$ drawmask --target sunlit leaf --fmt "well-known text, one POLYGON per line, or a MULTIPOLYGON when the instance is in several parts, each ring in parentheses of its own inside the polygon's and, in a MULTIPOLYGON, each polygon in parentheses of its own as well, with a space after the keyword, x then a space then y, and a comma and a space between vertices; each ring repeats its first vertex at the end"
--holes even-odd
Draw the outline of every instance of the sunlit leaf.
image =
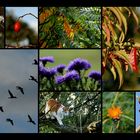
POLYGON ((119 89, 120 89, 123 83, 123 73, 121 64, 117 59, 113 58, 112 57, 113 64, 116 69, 117 72, 119 77, 119 89))
POLYGON ((132 66, 131 62, 130 61, 129 56, 125 51, 121 50, 118 51, 113 52, 113 54, 117 56, 127 62, 127 64, 131 67, 129 68, 133 69, 132 66))
POLYGON ((115 81, 116 79, 116 74, 115 67, 113 65, 110 70, 112 72, 114 79, 115 81))

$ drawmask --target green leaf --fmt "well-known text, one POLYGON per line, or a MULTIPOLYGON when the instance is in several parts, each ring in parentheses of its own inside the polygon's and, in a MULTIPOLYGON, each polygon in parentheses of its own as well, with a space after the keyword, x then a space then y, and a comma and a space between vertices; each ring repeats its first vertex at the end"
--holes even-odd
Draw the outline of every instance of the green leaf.
POLYGON ((120 89, 123 83, 123 74, 121 64, 117 59, 113 58, 112 59, 112 60, 114 64, 113 64, 116 69, 117 72, 119 76, 119 83, 120 81, 119 85, 119 89, 120 89))

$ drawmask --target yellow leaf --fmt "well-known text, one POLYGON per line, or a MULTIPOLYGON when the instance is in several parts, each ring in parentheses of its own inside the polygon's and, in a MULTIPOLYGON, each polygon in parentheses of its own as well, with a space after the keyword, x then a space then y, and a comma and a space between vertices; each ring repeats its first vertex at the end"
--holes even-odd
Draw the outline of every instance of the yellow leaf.
POLYGON ((110 70, 112 72, 114 79, 115 81, 116 79, 116 74, 115 67, 113 65, 110 70))
POLYGON ((114 64, 113 64, 116 69, 117 72, 119 76, 119 89, 120 89, 123 83, 123 73, 122 69, 121 64, 117 59, 113 58, 112 59, 112 60, 114 64))

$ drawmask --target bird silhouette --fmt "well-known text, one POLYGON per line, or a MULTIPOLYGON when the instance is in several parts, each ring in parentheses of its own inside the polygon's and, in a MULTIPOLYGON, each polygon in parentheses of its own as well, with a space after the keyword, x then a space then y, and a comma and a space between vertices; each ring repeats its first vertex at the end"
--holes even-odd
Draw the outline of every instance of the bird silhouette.
POLYGON ((21 91, 22 94, 24 94, 24 91, 22 87, 18 86, 16 86, 16 89, 21 91))
POLYGON ((3 112, 4 112, 3 108, 4 107, 0 106, 0 111, 3 112))
POLYGON ((35 121, 33 121, 33 120, 29 114, 28 115, 29 121, 27 121, 35 125, 36 125, 35 121))
POLYGON ((31 64, 35 65, 38 65, 38 61, 35 59, 34 58, 34 63, 31 64))
POLYGON ((30 75, 31 80, 30 78, 29 80, 36 81, 34 82, 38 83, 37 79, 34 78, 34 77, 30 75))
POLYGON ((13 120, 9 118, 7 118, 6 121, 11 123, 12 127, 14 125, 13 120))
POLYGON ((18 97, 14 96, 10 90, 8 90, 10 97, 7 98, 16 98, 18 97))

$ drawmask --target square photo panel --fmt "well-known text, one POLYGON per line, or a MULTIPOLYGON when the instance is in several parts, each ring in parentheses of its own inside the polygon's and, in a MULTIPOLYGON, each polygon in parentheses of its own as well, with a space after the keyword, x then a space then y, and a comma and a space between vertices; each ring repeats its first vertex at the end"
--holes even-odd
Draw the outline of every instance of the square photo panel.
POLYGON ((134 110, 135 106, 134 101, 135 93, 133 92, 103 92, 102 97, 102 132, 105 133, 134 133, 135 127, 135 121, 134 110))
POLYGON ((34 50, 21 50, 3 49, 5 50, 0 50, 0 64, 1 68, 0 77, 0 90, 1 88, 0 95, 0 133, 37 133, 38 131, 38 80, 37 82, 38 76, 38 66, 33 64, 33 59, 37 59, 38 55, 38 52, 34 50), (37 80, 32 80, 35 79, 37 80))
POLYGON ((102 87, 104 91, 114 91, 119 90, 128 91, 136 91, 140 90, 140 58, 140 25, 139 27, 140 21, 140 7, 103 7, 102 10, 102 76, 103 82, 102 87))
POLYGON ((39 52, 40 56, 39 57, 39 82, 40 86, 39 89, 41 91, 100 91, 101 89, 101 52, 99 49, 95 50, 63 50, 52 50, 40 49, 39 52))
POLYGON ((100 92, 40 92, 39 95, 39 133, 101 133, 101 96, 100 92))
POLYGON ((39 7, 39 47, 42 48, 101 48, 101 7, 39 7))
POLYGON ((6 14, 6 27, 5 32, 6 36, 5 41, 5 48, 37 48, 38 46, 38 7, 7 7, 5 8, 6 14))

